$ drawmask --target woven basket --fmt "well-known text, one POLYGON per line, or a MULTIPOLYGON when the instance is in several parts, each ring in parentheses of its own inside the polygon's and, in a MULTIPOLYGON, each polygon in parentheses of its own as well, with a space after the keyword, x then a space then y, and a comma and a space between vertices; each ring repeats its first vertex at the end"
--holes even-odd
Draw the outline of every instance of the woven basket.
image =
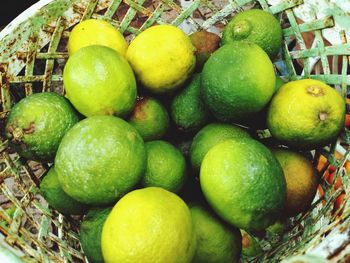
MULTIPOLYGON (((80 21, 91 17, 107 20, 123 32, 128 41, 151 25, 168 23, 178 26, 188 34, 203 29, 220 34, 227 20, 242 10, 255 7, 262 8, 278 17, 283 27, 284 41, 281 54, 274 63, 277 73, 288 80, 307 78, 319 79, 333 86, 346 98, 350 81, 348 66, 350 51, 350 46, 347 42, 347 32, 350 32, 349 1, 325 0, 273 0, 217 0, 213 1, 205 0, 89 0, 42 0, 23 13, 0 33, 0 194, 0 262, 2 250, 10 250, 25 262, 87 262, 79 245, 78 232, 81 218, 63 216, 50 208, 40 194, 38 186, 43 175, 48 168, 48 164, 29 161, 21 158, 8 148, 8 143, 3 135, 3 130, 7 115, 13 105, 22 98, 32 93, 50 91, 63 92, 62 71, 67 58, 66 44, 71 28, 80 21)), ((290 220, 288 230, 281 236, 265 237, 260 241, 265 253, 258 258, 244 258, 245 262, 274 262, 284 260, 294 255, 307 255, 308 260, 320 263, 322 258, 334 262, 350 262, 350 208, 349 195, 350 181, 344 166, 349 158, 349 133, 345 128, 337 141, 322 149, 310 152, 316 166, 322 154, 328 160, 320 169, 321 184, 310 211, 290 220), (336 171, 332 182, 324 180, 325 173, 329 165, 335 166, 336 171), (343 183, 335 188, 334 185, 340 178, 343 183), (336 159, 335 152, 340 153, 336 159)), ((260 137, 269 137, 268 131, 256 131, 260 137)))

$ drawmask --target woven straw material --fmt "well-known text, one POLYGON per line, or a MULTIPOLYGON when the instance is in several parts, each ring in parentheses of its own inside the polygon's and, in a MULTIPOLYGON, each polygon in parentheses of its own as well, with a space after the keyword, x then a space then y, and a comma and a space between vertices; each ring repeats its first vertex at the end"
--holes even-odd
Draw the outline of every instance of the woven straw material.
MULTIPOLYGON (((129 41, 143 30, 155 24, 169 23, 181 27, 187 34, 203 29, 219 33, 230 18, 242 10, 258 7, 278 16, 283 27, 284 41, 280 57, 275 62, 275 67, 278 74, 289 80, 304 78, 312 78, 321 80, 331 85, 346 97, 350 80, 348 67, 350 51, 350 46, 347 42, 347 29, 343 23, 348 18, 342 9, 350 7, 340 1, 286 0, 281 1, 223 0, 210 1, 204 0, 173 1, 169 0, 81 0, 74 1, 63 0, 49 1, 29 17, 22 17, 20 24, 8 26, 0 35, 0 124, 1 128, 0 143, 0 221, 1 243, 9 247, 26 262, 87 262, 80 248, 78 236, 80 217, 66 217, 51 209, 40 194, 38 186, 49 165, 21 159, 8 148, 8 142, 3 135, 3 127, 11 107, 23 97, 38 92, 52 91, 63 93, 62 71, 68 56, 66 48, 67 41, 72 27, 80 21, 91 17, 106 20, 119 29, 129 41)), ((283 237, 271 237, 261 241, 265 254, 258 258, 244 260, 256 262, 268 262, 279 261, 292 255, 311 254, 327 258, 333 262, 343 262, 350 258, 350 208, 349 195, 350 181, 344 165, 350 155, 348 148, 349 134, 345 128, 337 141, 321 150, 310 152, 316 165, 322 153, 328 161, 318 175, 322 177, 330 163, 337 169, 332 183, 322 179, 321 186, 324 192, 322 196, 318 192, 310 211, 290 220, 288 230, 283 237), (333 201, 345 192, 345 198, 338 210, 334 211, 333 201), (332 184, 336 182, 337 178, 342 178, 343 185, 334 192, 332 184), (339 151, 343 156, 337 160, 334 151, 339 151)), ((269 137, 268 131, 256 131, 260 137, 269 137)))

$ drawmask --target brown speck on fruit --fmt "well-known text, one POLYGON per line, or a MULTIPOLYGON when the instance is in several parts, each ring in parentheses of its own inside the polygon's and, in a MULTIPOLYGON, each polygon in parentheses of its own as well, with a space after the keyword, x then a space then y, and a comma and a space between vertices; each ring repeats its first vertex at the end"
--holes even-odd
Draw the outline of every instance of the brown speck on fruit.
POLYGON ((34 122, 31 122, 27 128, 23 128, 24 133, 26 134, 30 134, 34 133, 35 129, 35 125, 34 122))
POLYGON ((249 238, 247 234, 243 234, 242 237, 242 247, 246 248, 244 247, 249 247, 250 243, 250 242, 249 238))
POLYGON ((132 117, 130 118, 137 119, 145 119, 147 117, 145 113, 142 109, 145 104, 147 103, 148 99, 149 98, 141 97, 137 97, 136 103, 134 109, 132 113, 132 117))
POLYGON ((321 121, 325 121, 328 117, 328 113, 326 112, 320 111, 322 112, 319 112, 318 116, 321 121))
POLYGON ((324 89, 323 91, 322 87, 316 86, 310 86, 308 87, 307 88, 307 93, 311 95, 316 97, 325 95, 324 93, 324 89))

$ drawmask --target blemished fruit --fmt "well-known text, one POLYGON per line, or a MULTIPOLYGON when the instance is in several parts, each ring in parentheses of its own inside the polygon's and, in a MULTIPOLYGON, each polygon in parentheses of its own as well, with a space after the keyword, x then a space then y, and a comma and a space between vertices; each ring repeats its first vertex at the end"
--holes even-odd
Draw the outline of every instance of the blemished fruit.
POLYGON ((206 126, 199 131, 194 137, 190 149, 190 158, 192 166, 194 169, 199 171, 202 161, 207 152, 215 145, 228 139, 235 138, 248 138, 251 136, 244 129, 234 125, 219 123, 211 123, 206 126))
POLYGON ((30 95, 24 98, 14 105, 8 117, 5 129, 6 135, 10 142, 10 146, 21 156, 32 160, 49 162, 53 160, 62 138, 72 126, 76 124, 79 120, 77 113, 73 108, 67 99, 60 95, 53 92, 45 92, 30 95))
POLYGON ((147 166, 145 174, 142 180, 142 186, 148 187, 152 186, 161 187, 169 191, 176 193, 180 191, 182 187, 186 180, 186 162, 184 157, 180 151, 168 142, 164 141, 152 141, 145 144, 147 153, 147 166))
POLYGON ((127 51, 126 56, 134 71, 137 78, 144 87, 154 93, 161 93, 173 91, 181 86, 191 74, 195 66, 195 49, 189 37, 177 27, 170 25, 156 25, 145 30, 134 39, 129 46, 127 51))
POLYGON ((167 111, 163 105, 157 100, 153 98, 149 97, 138 97, 133 111, 128 121, 131 125, 135 127, 144 140, 145 141, 155 140, 162 138, 167 131, 169 127, 169 116, 167 111))
POLYGON ((104 225, 102 232, 102 247, 103 257, 106 263, 115 262, 145 262, 188 263, 192 261, 196 246, 196 238, 193 226, 190 210, 182 199, 176 195, 161 188, 155 187, 146 188, 132 191, 119 200, 108 217, 104 225))
POLYGON ((223 33, 221 44, 223 45, 229 43, 233 41, 246 40, 254 43, 258 45, 273 59, 278 53, 281 47, 282 43, 282 29, 279 22, 273 15, 262 10, 256 9, 252 9, 240 13, 233 17, 233 18, 225 27, 223 33))
POLYGON ((223 219, 229 223, 239 228, 247 231, 254 230, 262 230, 274 222, 281 212, 284 206, 286 197, 286 183, 281 166, 269 149, 259 142, 250 138, 241 138, 237 139, 229 139, 211 148, 204 158, 200 170, 200 182, 203 193, 206 199, 216 213, 223 219))
POLYGON ((190 83, 178 94, 174 97, 171 106, 171 114, 172 118, 176 125, 179 130, 187 132, 190 131, 195 131, 201 128, 210 121, 210 115, 209 111, 206 107, 202 101, 200 97, 200 74, 195 74, 190 83))
POLYGON ((63 79, 67 97, 78 111, 87 117, 97 115, 113 115, 123 117, 133 109, 136 98, 136 81, 132 69, 124 57, 114 50, 105 46, 95 45, 91 45, 80 49, 71 56, 69 58, 64 68, 63 79))
POLYGON ((84 214, 88 208, 88 206, 77 201, 65 193, 62 188, 59 182, 57 173, 54 168, 54 166, 52 166, 46 175, 43 179, 40 184, 40 189, 45 199, 49 204, 52 207, 59 212, 66 215, 71 215, 69 214, 77 215, 84 214))
POLYGON ((285 207, 285 214, 291 216, 295 216, 301 212, 305 212, 310 206, 314 198, 316 193, 319 180, 315 169, 310 161, 300 154, 286 149, 272 149, 273 153, 280 163, 283 169, 287 185, 287 197, 285 207))
POLYGON ((62 140, 55 159, 55 168, 58 174, 58 177, 64 191, 73 198, 84 203, 94 205, 104 205, 111 204, 134 187, 140 180, 146 168, 146 152, 143 140, 134 127, 125 121, 117 117, 109 116, 94 116, 85 119, 80 122, 71 129, 62 140))
POLYGON ((105 208, 91 208, 84 218, 81 224, 80 229, 79 239, 83 250, 85 255, 90 263, 104 263, 101 246, 101 238, 103 226, 106 220, 112 209, 112 207, 105 208))
POLYGON ((258 241, 251 235, 245 231, 243 230, 241 230, 242 240, 242 255, 248 257, 255 257, 262 254, 263 252, 263 251, 258 241))
POLYGON ((204 102, 217 119, 227 122, 244 120, 263 109, 270 100, 274 92, 275 84, 275 75, 272 63, 266 53, 256 44, 243 41, 236 41, 223 46, 213 53, 204 66, 201 77, 201 94, 204 102))
POLYGON ((83 47, 94 45, 101 45, 106 46, 113 49, 119 53, 124 57, 127 49, 127 43, 122 34, 114 27, 109 23, 103 20, 95 19, 88 19, 81 22, 74 27, 70 34, 67 47, 70 56, 78 50, 83 47))
POLYGON ((195 70, 196 72, 200 72, 202 70, 203 66, 210 56, 215 50, 219 48, 220 44, 220 38, 217 34, 206 31, 198 31, 190 35, 190 38, 192 43, 196 49, 196 66, 195 70))
POLYGON ((197 239, 197 245, 195 254, 192 263, 230 263, 239 262, 242 246, 242 240, 240 232, 238 229, 231 226, 224 222, 208 209, 203 206, 196 204, 190 205, 190 209, 192 217, 194 229, 197 239))
POLYGON ((338 92, 321 81, 309 79, 304 79, 290 82, 282 86, 273 98, 268 109, 267 120, 267 125, 273 137, 285 144, 293 148, 300 149, 314 149, 326 145, 336 138, 344 125, 345 111, 345 101, 338 92))

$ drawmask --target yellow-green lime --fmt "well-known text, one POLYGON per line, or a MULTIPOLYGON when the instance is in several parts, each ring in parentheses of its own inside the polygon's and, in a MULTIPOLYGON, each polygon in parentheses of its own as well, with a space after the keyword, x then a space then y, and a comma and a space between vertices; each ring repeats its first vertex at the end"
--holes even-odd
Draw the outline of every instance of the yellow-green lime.
POLYGON ((58 178, 64 191, 73 198, 81 202, 93 205, 106 205, 114 202, 126 193, 130 191, 141 179, 146 167, 146 152, 142 138, 135 129, 127 122, 117 117, 109 116, 95 116, 84 119, 74 126, 64 137, 59 147, 55 160, 55 168, 58 174, 58 178))
POLYGON ((195 49, 191 42, 190 38, 182 31, 177 27, 170 25, 156 25, 147 29, 138 35, 131 43, 127 51, 126 56, 134 71, 137 78, 144 87, 155 93, 162 93, 172 91, 180 87, 190 75, 194 68, 196 60, 194 53, 195 49))
POLYGON ((275 72, 271 61, 264 51, 256 44, 244 41, 237 41, 224 45, 212 54, 204 66, 201 77, 201 94, 204 102, 216 118, 222 121, 230 122, 243 120, 262 110, 270 100, 274 92, 275 86, 275 72))
POLYGON ((236 139, 229 139, 211 148, 204 158, 200 170, 200 182, 203 193, 205 197, 215 212, 223 219, 229 223, 241 229, 248 230, 263 230, 275 221, 283 209, 286 197, 286 184, 282 169, 278 161, 273 155, 269 149, 259 142, 250 138, 240 138, 236 139))
POLYGON ((192 261, 196 246, 196 238, 193 226, 190 210, 182 199, 176 195, 166 190, 156 187, 146 188, 132 191, 119 200, 108 217, 103 227, 101 243, 102 247, 103 257, 106 263, 122 262, 137 263, 151 263, 155 262, 164 263, 188 263, 192 261))
POLYGON ((318 183, 318 179, 316 171, 311 162, 302 155, 296 152, 291 151, 286 149, 272 149, 273 153, 280 163, 283 169, 287 185, 287 198, 285 206, 285 213, 289 216, 294 216, 301 212, 305 212, 310 206, 315 196, 317 189, 318 183))
POLYGON ((65 193, 62 188, 59 182, 57 173, 54 168, 54 166, 52 166, 41 182, 40 185, 40 189, 43 196, 48 203, 52 207, 59 212, 63 214, 68 215, 72 214, 74 215, 83 214, 87 211, 88 206, 77 201, 65 193))
POLYGON ((163 188, 169 191, 176 193, 180 191, 186 180, 186 162, 184 157, 180 151, 171 144, 165 141, 152 141, 145 144, 147 155, 147 166, 146 171, 142 180, 142 185, 146 187, 154 186, 163 188))
POLYGON ((192 263, 230 263, 239 262, 242 246, 242 238, 239 230, 229 225, 223 221, 207 208, 197 204, 195 204, 190 206, 194 229, 197 239, 197 246, 194 258, 193 257, 192 263))
POLYGON ((68 52, 70 56, 78 50, 83 47, 93 45, 101 45, 106 46, 113 49, 119 53, 124 57, 127 49, 127 43, 123 36, 116 28, 106 21, 97 19, 88 19, 76 24, 70 34, 68 42, 68 52))
POLYGON ((281 142, 291 147, 301 149, 313 149, 326 145, 336 138, 344 125, 345 111, 345 101, 336 90, 321 81, 308 79, 289 82, 282 86, 274 96, 270 104, 267 115, 267 125, 272 135, 281 142))
POLYGON ((71 56, 69 58, 64 68, 63 79, 67 97, 78 111, 85 116, 104 115, 114 115, 122 117, 129 113, 133 108, 136 98, 136 81, 132 69, 124 57, 114 50, 108 47, 97 45, 92 45, 80 49, 71 56))
POLYGON ((90 263, 104 263, 101 246, 101 238, 103 226, 108 216, 112 209, 112 207, 103 208, 99 208, 91 208, 84 218, 80 226, 79 239, 83 250, 85 255, 90 263))
POLYGON ((250 9, 237 14, 225 27, 223 33, 221 44, 223 45, 235 41, 244 40, 252 42, 258 45, 273 59, 278 53, 281 47, 282 43, 282 29, 278 20, 271 14, 260 9, 250 9))
POLYGON ((134 108, 128 121, 131 125, 135 127, 145 141, 155 140, 163 137, 167 131, 169 127, 169 116, 167 111, 165 107, 157 100, 151 97, 138 97, 134 108))
POLYGON ((211 123, 206 126, 199 131, 194 137, 190 149, 190 158, 192 166, 194 169, 199 171, 202 161, 207 152, 214 146, 219 143, 225 140, 233 138, 245 138, 251 136, 244 129, 234 125, 219 123, 211 123))

